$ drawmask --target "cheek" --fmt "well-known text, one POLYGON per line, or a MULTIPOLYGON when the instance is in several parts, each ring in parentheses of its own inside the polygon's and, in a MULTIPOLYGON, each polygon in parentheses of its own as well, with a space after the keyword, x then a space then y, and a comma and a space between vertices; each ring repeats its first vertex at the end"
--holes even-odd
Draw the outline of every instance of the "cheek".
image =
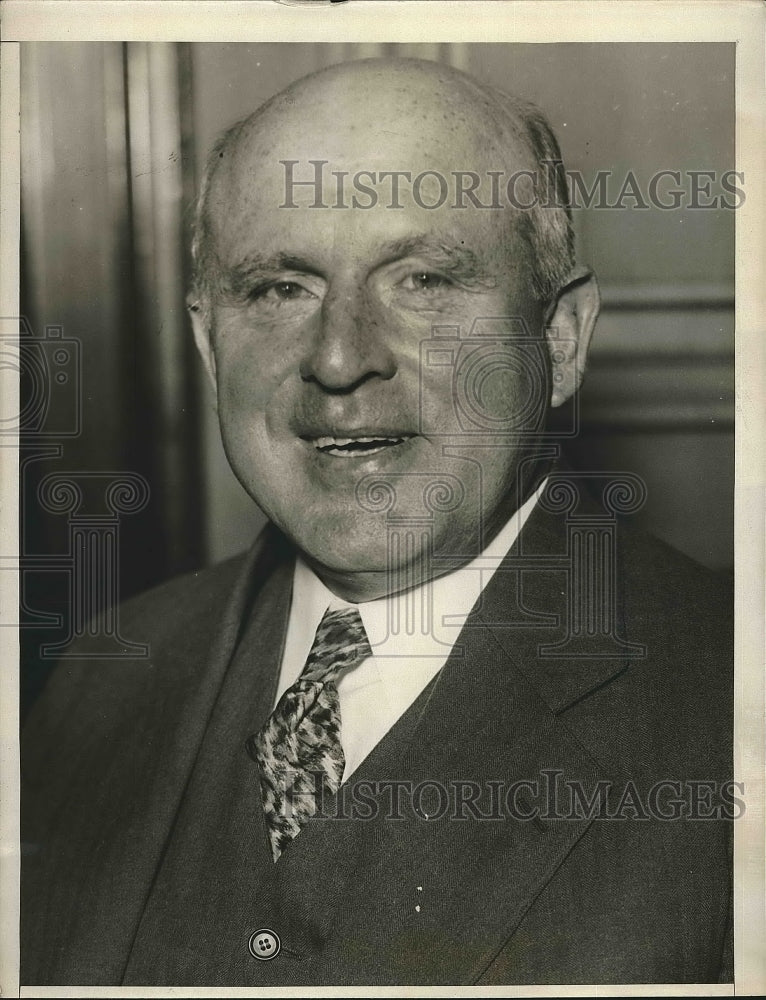
POLYGON ((481 434, 506 435, 515 440, 521 435, 539 430, 545 421, 549 393, 544 344, 536 340, 521 344, 499 340, 441 343, 439 352, 429 347, 422 370, 421 389, 431 433, 465 434, 467 444, 472 436, 481 434), (427 363, 434 359, 439 363, 427 363))
POLYGON ((538 430, 544 417, 548 393, 543 345, 536 343, 521 347, 501 345, 477 351, 457 374, 456 388, 460 395, 461 404, 479 425, 486 424, 487 429, 510 434, 538 430))
POLYGON ((289 370, 287 351, 279 349, 273 338, 257 334, 250 330, 228 328, 217 336, 214 345, 217 379, 219 413, 222 421, 233 422, 238 414, 247 415, 252 419, 267 412, 285 381, 289 370))

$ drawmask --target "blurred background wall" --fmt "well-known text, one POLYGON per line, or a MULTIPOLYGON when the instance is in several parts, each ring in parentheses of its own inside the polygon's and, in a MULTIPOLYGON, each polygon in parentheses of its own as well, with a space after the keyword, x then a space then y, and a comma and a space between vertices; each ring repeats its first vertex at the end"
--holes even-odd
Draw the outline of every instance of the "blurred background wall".
MULTIPOLYGON (((55 553, 67 545, 65 520, 39 505, 37 488, 51 471, 136 471, 149 483, 149 503, 120 523, 120 597, 124 597, 170 575, 216 561, 247 546, 263 519, 232 475, 221 449, 212 401, 193 350, 184 310, 191 204, 204 155, 217 133, 301 75, 335 62, 394 53, 444 61, 535 102, 546 112, 560 140, 565 163, 591 185, 599 169, 622 179, 630 169, 644 185, 660 170, 725 172, 734 168, 734 47, 727 44, 466 45, 38 43, 22 45, 22 300, 28 336, 49 358, 59 336, 79 342, 78 378, 50 394, 49 433, 26 436, 22 474, 26 505, 22 554, 55 553), (72 418, 71 406, 80 406, 77 431, 55 436, 72 418)), ((733 555, 733 308, 734 214, 731 210, 635 208, 585 209, 574 212, 581 260, 592 265, 600 278, 604 303, 581 401, 581 433, 566 448, 582 469, 635 470, 648 483, 648 504, 639 516, 650 530, 713 568, 730 569, 733 555)), ((66 606, 67 573, 24 571, 25 612, 33 640, 56 633, 42 611, 66 606)), ((29 403, 36 392, 26 373, 23 382, 29 403)))

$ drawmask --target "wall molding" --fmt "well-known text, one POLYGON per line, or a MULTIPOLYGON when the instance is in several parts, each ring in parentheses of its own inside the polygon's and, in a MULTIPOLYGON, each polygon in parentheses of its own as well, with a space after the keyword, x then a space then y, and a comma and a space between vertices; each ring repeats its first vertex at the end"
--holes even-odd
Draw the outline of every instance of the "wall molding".
POLYGON ((601 288, 602 308, 609 311, 656 310, 733 309, 735 300, 733 283, 712 283, 690 282, 681 284, 663 284, 645 283, 633 285, 605 285, 601 288))

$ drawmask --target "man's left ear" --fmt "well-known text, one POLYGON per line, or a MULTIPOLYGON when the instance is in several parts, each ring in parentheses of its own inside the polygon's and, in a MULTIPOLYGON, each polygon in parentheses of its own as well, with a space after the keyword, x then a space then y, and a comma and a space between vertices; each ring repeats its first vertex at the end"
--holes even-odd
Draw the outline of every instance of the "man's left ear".
POLYGON ((586 268, 576 268, 570 275, 568 280, 550 306, 546 315, 546 337, 552 362, 552 383, 551 406, 556 407, 562 405, 578 391, 582 382, 588 349, 600 307, 600 296, 596 276, 586 268))

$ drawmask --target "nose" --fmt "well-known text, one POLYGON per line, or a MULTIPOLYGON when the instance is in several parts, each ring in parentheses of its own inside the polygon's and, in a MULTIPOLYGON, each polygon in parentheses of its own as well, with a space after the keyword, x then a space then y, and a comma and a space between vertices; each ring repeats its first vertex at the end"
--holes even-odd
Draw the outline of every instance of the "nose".
POLYGON ((354 287, 341 290, 329 290, 314 321, 316 325, 300 365, 301 378, 307 382, 313 382, 330 392, 350 392, 371 378, 390 379, 396 374, 397 367, 394 355, 387 343, 383 321, 363 289, 354 287))

